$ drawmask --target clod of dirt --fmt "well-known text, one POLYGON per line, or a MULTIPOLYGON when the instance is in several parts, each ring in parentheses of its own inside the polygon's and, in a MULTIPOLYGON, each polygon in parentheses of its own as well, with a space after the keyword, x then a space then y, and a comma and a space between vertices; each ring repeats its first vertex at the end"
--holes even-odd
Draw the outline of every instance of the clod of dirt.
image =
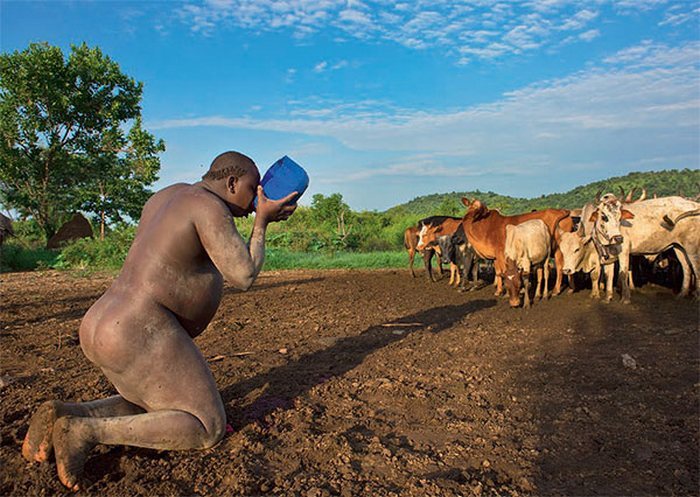
POLYGON ((622 354, 622 362, 625 367, 631 369, 636 369, 637 367, 637 363, 635 359, 631 356, 628 354, 622 354))

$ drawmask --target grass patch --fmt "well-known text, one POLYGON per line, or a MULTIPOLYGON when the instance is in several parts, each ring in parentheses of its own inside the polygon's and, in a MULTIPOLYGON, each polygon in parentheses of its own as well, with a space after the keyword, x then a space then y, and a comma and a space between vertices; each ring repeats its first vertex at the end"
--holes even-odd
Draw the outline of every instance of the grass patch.
POLYGON ((54 267, 58 262, 60 255, 60 251, 50 250, 43 248, 28 248, 9 242, 0 247, 0 272, 27 271, 50 268, 54 267))
MULTIPOLYGON (((119 271, 123 264, 134 235, 134 229, 128 229, 109 234, 105 240, 91 239, 83 239, 72 242, 59 251, 48 250, 44 248, 32 248, 10 243, 3 246, 0 253, 0 269, 4 272, 49 269, 59 269, 76 271, 86 273, 119 271)), ((405 251, 347 252, 341 251, 335 252, 319 251, 299 252, 281 248, 273 248, 267 247, 264 270, 297 269, 359 269, 404 268, 407 264, 407 256, 405 251)))
POLYGON ((363 253, 343 252, 328 253, 320 252, 293 252, 277 249, 267 249, 264 270, 295 269, 367 269, 390 268, 402 268, 407 266, 408 261, 406 251, 388 251, 363 253))

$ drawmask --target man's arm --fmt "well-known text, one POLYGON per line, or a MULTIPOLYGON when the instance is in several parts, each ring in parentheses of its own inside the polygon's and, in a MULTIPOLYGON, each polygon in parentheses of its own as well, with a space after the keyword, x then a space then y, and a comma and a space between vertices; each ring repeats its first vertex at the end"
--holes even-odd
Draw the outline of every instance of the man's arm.
POLYGON ((213 262, 226 279, 235 287, 245 291, 253 284, 263 266, 265 253, 265 234, 268 223, 287 219, 294 211, 297 205, 285 205, 297 193, 295 192, 280 200, 275 201, 269 200, 265 197, 262 187, 258 187, 258 206, 254 226, 247 246, 235 226, 230 212, 222 202, 214 201, 206 208, 204 219, 197 223, 197 230, 203 245, 213 262))
POLYGON ((269 200, 265 195, 262 187, 258 185, 258 205, 256 211, 255 222, 250 237, 248 245, 250 254, 253 261, 255 275, 256 277, 263 265, 265 256, 265 235, 268 222, 274 222, 288 219, 296 208, 296 204, 290 205, 286 203, 293 198, 297 192, 292 193, 282 199, 275 201, 269 200))
MULTIPOLYGON (((211 199, 196 220, 195 224, 200 240, 210 259, 228 282, 238 289, 247 290, 253 283, 263 262, 260 259, 257 271, 255 262, 245 242, 237 230, 231 213, 223 203, 215 199, 211 199)), ((263 238, 262 250, 264 258, 264 240, 263 238)), ((264 239, 264 228, 262 232, 264 239)))
POLYGON ((265 241, 266 229, 268 222, 261 217, 256 215, 254 224, 248 244, 248 249, 253 265, 254 280, 256 278, 262 268, 265 257, 265 241))

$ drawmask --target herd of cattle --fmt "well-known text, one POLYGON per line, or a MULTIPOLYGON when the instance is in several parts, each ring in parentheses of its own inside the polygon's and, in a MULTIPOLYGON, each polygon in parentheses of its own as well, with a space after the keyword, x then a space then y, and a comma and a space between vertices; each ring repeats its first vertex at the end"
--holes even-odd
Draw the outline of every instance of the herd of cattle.
POLYGON ((521 306, 521 288, 524 294, 524 306, 530 307, 530 276, 534 269, 537 275, 535 298, 550 298, 548 281, 550 258, 554 260, 556 279, 551 294, 556 295, 562 291, 563 276, 567 276, 570 291, 574 290, 574 274, 580 271, 590 275, 592 286, 591 297, 600 298, 599 278, 605 273, 605 289, 607 302, 613 299, 613 279, 617 272, 623 304, 631 301, 630 288, 634 288, 630 263, 632 256, 643 256, 650 261, 664 261, 667 256, 677 260, 682 272, 681 296, 687 296, 695 285, 696 296, 699 292, 697 283, 700 267, 700 202, 679 196, 646 199, 646 192, 637 200, 623 193, 620 198, 611 193, 596 198, 579 209, 545 209, 507 217, 478 200, 461 199, 467 210, 463 217, 437 216, 428 217, 405 230, 404 241, 409 253, 409 266, 414 277, 413 263, 416 251, 423 256, 427 273, 434 282, 431 260, 434 254, 438 256, 440 271, 442 263, 449 263, 451 272, 450 282, 465 290, 471 275, 471 289, 477 287, 479 262, 492 261, 495 274, 496 295, 501 295, 505 284, 511 307, 521 306))

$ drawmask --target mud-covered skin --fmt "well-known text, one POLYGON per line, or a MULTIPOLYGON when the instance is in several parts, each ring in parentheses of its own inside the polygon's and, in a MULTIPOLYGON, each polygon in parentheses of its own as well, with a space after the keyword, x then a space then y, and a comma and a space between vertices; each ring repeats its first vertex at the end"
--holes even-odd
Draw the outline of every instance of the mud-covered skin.
POLYGON ((32 421, 23 448, 23 456, 30 461, 45 462, 53 448, 59 479, 68 489, 79 490, 84 463, 90 450, 97 444, 126 445, 159 449, 200 449, 212 447, 221 440, 225 432, 226 416, 217 386, 205 360, 193 341, 209 324, 221 301, 224 278, 238 290, 248 290, 263 265, 265 230, 269 222, 285 219, 295 210, 295 205, 285 206, 291 195, 277 201, 267 200, 259 184, 260 175, 253 161, 237 154, 233 163, 243 175, 203 181, 193 185, 177 184, 158 192, 145 205, 134 240, 120 274, 109 288, 86 313, 80 327, 80 344, 85 356, 102 370, 120 395, 92 410, 79 404, 71 406, 61 403, 44 405, 32 421), (259 199, 253 231, 247 245, 237 231, 232 217, 250 214, 256 193, 259 199))

